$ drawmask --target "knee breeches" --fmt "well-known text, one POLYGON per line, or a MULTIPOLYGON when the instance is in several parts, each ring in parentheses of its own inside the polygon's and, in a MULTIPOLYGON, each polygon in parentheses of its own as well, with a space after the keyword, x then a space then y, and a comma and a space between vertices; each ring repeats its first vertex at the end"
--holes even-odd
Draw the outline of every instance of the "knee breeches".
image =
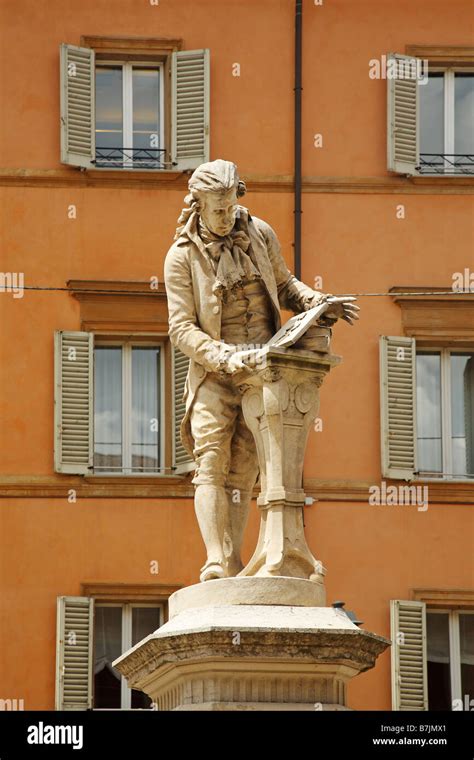
POLYGON ((199 387, 193 402, 190 418, 191 431, 194 442, 193 454, 196 461, 196 470, 192 483, 197 484, 208 484, 224 486, 230 489, 252 490, 259 473, 257 452, 253 436, 244 421, 241 405, 242 396, 229 378, 210 372, 199 387))

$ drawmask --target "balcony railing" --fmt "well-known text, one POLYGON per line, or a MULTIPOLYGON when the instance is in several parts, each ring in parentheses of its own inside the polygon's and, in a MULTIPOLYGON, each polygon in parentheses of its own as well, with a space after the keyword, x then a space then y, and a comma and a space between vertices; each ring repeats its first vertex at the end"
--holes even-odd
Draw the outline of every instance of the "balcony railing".
POLYGON ((149 169, 153 170, 162 169, 171 169, 173 165, 171 162, 166 162, 166 149, 142 148, 133 148, 129 149, 120 147, 114 148, 106 148, 96 147, 96 157, 94 163, 96 168, 114 168, 137 169, 149 169))
POLYGON ((430 175, 437 174, 447 176, 470 175, 474 175, 474 154, 438 154, 422 153, 420 156, 420 164, 417 168, 420 175, 430 175))
MULTIPOLYGON (((97 168, 111 168, 148 169, 154 170, 161 169, 171 169, 174 165, 166 160, 166 149, 140 148, 104 148, 96 147, 96 157, 94 163, 97 168)), ((421 153, 420 158, 420 163, 417 168, 420 175, 430 175, 437 174, 445 176, 474 175, 474 154, 441 154, 421 153)))

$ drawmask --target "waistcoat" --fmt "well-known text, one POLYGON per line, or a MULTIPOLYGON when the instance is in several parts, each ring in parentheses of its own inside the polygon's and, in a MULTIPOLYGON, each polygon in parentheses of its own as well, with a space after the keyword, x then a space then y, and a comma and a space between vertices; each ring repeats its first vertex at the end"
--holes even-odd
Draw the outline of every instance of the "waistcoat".
POLYGON ((234 292, 235 298, 222 303, 221 326, 221 338, 225 343, 237 345, 242 344, 260 345, 267 342, 274 333, 273 313, 270 301, 262 279, 243 280, 241 287, 236 288, 234 292))

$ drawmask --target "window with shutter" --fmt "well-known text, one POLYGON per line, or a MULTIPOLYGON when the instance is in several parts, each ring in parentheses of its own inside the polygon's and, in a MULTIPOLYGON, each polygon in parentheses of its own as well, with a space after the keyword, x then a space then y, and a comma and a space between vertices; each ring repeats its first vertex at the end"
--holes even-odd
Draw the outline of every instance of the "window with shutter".
POLYGON ((95 62, 94 51, 90 48, 84 48, 65 44, 60 45, 60 107, 61 129, 61 162, 75 166, 87 168, 92 167, 95 154, 95 62))
POLYGON ((86 332, 76 332, 56 331, 55 337, 55 472, 78 474, 87 474, 92 470, 93 458, 93 334, 86 332))
POLYGON ((172 140, 171 153, 172 163, 180 170, 194 169, 204 162, 209 160, 209 49, 173 52, 172 57, 171 75, 172 99, 172 140))
POLYGON ((395 337, 381 336, 380 341, 381 435, 382 463, 382 476, 410 480, 415 476, 416 466, 416 366, 415 339, 408 337, 395 337))
POLYGON ((388 170, 402 174, 415 175, 419 164, 419 88, 417 58, 395 54, 388 54, 387 59, 387 71, 400 72, 400 76, 387 77, 387 138, 388 170))
POLYGON ((117 709, 149 709, 151 705, 150 699, 142 692, 130 689, 125 680, 111 665, 114 660, 163 624, 163 604, 134 601, 123 603, 97 601, 92 597, 60 596, 57 601, 56 686, 55 710, 117 709))
POLYGON ((423 602, 415 601, 392 600, 390 604, 392 646, 391 650, 392 666, 392 710, 403 710, 424 711, 428 709, 427 686, 427 655, 426 632, 426 606, 423 602))
POLYGON ((180 436, 180 425, 185 413, 185 403, 183 398, 190 359, 173 346, 172 359, 172 367, 173 381, 172 385, 173 409, 173 467, 176 474, 194 469, 194 462, 182 444, 180 436))
POLYGON ((56 659, 56 689, 55 710, 84 710, 92 708, 92 679, 93 645, 92 641, 93 621, 93 599, 85 597, 60 596, 57 601, 57 636, 56 659))
POLYGON ((84 168, 110 168, 184 171, 193 169, 209 159, 209 81, 210 77, 209 50, 179 51, 182 41, 160 38, 105 38, 92 36, 81 39, 91 47, 79 47, 63 44, 60 48, 61 94, 61 162, 84 168))

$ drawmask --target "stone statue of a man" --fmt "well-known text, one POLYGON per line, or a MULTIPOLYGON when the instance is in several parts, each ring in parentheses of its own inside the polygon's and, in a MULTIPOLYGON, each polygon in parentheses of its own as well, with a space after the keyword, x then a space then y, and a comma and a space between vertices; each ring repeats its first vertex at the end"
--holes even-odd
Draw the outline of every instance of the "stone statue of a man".
MULTIPOLYGON (((235 346, 260 345, 266 343, 280 327, 280 306, 300 314, 328 297, 313 290, 295 278, 285 264, 276 235, 267 223, 251 215, 237 200, 245 194, 245 184, 239 180, 236 167, 232 162, 217 160, 200 165, 189 179, 188 207, 182 210, 174 242, 165 259, 165 275, 169 312, 169 332, 171 343, 191 359, 185 390, 186 413, 181 426, 182 443, 195 460, 195 510, 207 551, 207 561, 201 569, 200 581, 237 575, 242 568, 240 552, 252 491, 258 476, 258 459, 253 437, 243 419, 240 393, 233 381, 233 374, 243 366, 235 354, 235 346)), ((331 305, 324 314, 324 325, 333 324, 339 317, 353 324, 358 307, 348 301, 331 305)))

